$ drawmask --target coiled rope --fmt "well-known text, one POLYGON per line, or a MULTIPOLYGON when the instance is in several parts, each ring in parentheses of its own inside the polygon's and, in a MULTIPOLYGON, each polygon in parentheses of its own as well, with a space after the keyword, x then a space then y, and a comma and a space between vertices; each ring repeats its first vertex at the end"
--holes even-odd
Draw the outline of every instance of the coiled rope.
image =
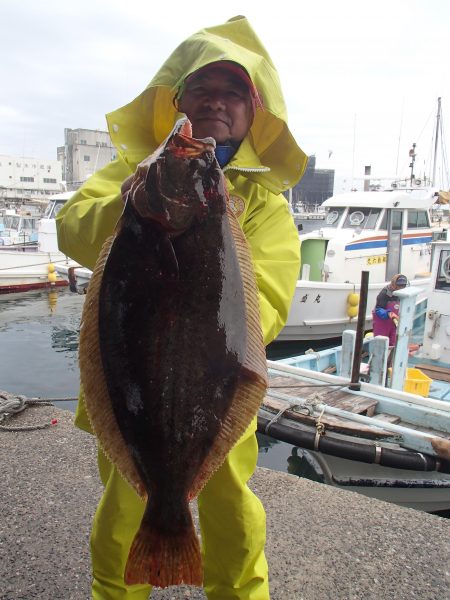
POLYGON ((53 406, 53 403, 47 400, 35 399, 28 399, 24 396, 11 394, 0 390, 0 429, 7 431, 26 431, 44 429, 57 423, 55 419, 48 422, 40 424, 19 426, 11 426, 3 424, 7 419, 16 414, 21 412, 30 406, 53 406))

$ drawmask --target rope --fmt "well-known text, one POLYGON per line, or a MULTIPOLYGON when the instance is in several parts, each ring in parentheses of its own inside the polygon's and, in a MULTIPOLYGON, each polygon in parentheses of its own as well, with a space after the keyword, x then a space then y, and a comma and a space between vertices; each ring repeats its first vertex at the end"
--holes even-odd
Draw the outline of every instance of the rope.
POLYGON ((35 399, 28 399, 24 396, 10 394, 0 390, 0 429, 6 431, 27 431, 43 429, 56 424, 56 419, 42 424, 23 426, 10 426, 2 424, 10 417, 21 412, 30 406, 53 406, 52 402, 47 400, 35 399))
MULTIPOLYGON (((43 262, 39 262, 25 265, 28 267, 30 267, 47 266, 49 263, 54 264, 65 264, 67 263, 66 259, 54 260, 52 261, 50 256, 49 254, 49 258, 43 262)), ((7 271, 12 269, 16 269, 18 267, 2 267, 1 266, 0 271, 7 271)))

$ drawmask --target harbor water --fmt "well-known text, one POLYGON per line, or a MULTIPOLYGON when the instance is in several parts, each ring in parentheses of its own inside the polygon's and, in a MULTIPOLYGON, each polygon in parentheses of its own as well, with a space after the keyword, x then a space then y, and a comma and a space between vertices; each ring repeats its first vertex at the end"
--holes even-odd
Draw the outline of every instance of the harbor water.
MULTIPOLYGON (((71 293, 68 288, 53 289, 0 295, 0 390, 19 395, 52 399, 58 407, 75 411, 77 401, 68 399, 77 397, 79 385, 78 354, 78 341, 80 318, 85 296, 71 293)), ((310 466, 294 455, 296 451, 292 446, 258 434, 260 449, 258 465, 281 471, 304 475, 304 467, 309 474, 310 466)), ((272 359, 303 353, 311 345, 304 342, 272 343, 268 349, 268 357, 272 359)), ((310 474, 310 478, 315 479, 314 474, 310 474)), ((315 349, 319 349, 316 342, 315 349)))

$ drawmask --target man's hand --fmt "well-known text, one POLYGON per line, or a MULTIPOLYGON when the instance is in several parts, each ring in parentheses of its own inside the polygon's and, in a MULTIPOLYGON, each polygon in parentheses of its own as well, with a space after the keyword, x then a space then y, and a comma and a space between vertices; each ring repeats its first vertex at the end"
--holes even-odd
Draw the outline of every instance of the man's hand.
POLYGON ((388 314, 389 317, 393 322, 396 327, 398 326, 399 317, 395 312, 391 311, 388 314))

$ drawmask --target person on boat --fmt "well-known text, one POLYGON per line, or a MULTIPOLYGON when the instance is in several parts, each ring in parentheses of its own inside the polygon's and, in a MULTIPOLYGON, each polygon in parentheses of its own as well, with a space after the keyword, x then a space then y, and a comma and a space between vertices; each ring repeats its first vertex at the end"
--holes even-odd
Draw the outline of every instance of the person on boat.
POLYGON ((405 288, 408 284, 407 276, 400 274, 395 274, 392 278, 389 284, 382 289, 377 296, 375 308, 372 312, 373 316, 373 332, 374 336, 379 335, 385 336, 389 338, 389 346, 395 346, 397 335, 397 328, 399 317, 399 308, 400 306, 398 297, 395 295, 395 291, 405 288))
MULTIPOLYGON (((57 215, 57 229, 60 249, 85 267, 93 268, 103 243, 113 230, 123 208, 121 186, 142 160, 155 150, 166 137, 183 112, 191 120, 194 137, 212 136, 217 142, 216 157, 223 171, 230 197, 230 204, 248 240, 259 290, 262 329, 266 345, 274 340, 286 322, 299 271, 300 255, 298 234, 283 193, 299 180, 306 166, 306 157, 288 129, 286 109, 277 72, 266 51, 245 17, 237 17, 224 24, 204 29, 191 36, 174 51, 141 95, 129 104, 107 115, 110 134, 118 152, 118 158, 91 177, 57 215)), ((229 453, 224 463, 203 489, 198 500, 204 559, 204 588, 210 600, 244 599, 269 600, 268 570, 265 555, 265 513, 260 500, 248 489, 247 482, 256 468, 257 453, 256 419, 229 453)), ((93 575, 93 598, 97 600, 147 600, 151 591, 148 585, 126 586, 123 579, 129 549, 142 517, 145 505, 99 449, 99 470, 105 489, 94 518, 91 540, 93 575)), ((77 426, 92 433, 86 413, 81 389, 76 417, 77 426)))

